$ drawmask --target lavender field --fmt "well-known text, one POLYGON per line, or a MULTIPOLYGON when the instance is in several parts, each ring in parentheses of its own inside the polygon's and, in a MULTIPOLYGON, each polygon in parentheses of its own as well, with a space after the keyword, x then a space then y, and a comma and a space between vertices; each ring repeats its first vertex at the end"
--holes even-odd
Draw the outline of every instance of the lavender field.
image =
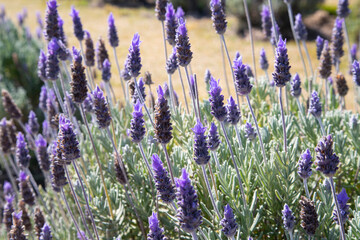
POLYGON ((354 35, 354 12, 358 4, 344 0, 336 1, 330 37, 320 34, 313 40, 309 39, 313 34, 304 23, 304 14, 294 11, 292 0, 266 1, 258 8, 261 30, 253 24, 247 1, 236 1, 243 8, 248 35, 240 40, 234 34, 234 16, 227 11, 228 1, 210 0, 206 6, 212 19, 195 19, 169 0, 157 0, 152 10, 123 8, 105 5, 104 9, 88 8, 78 3, 74 6, 65 1, 48 0, 44 5, 35 1, 28 9, 6 1, 0 8, 0 165, 2 190, 0 194, 1 224, 0 239, 22 240, 27 239, 135 239, 159 240, 164 239, 360 239, 360 122, 358 110, 360 105, 360 69, 357 39, 354 35), (280 5, 287 14, 287 19, 280 18, 275 12, 280 5), (290 21, 289 31, 280 28, 277 22, 290 21))

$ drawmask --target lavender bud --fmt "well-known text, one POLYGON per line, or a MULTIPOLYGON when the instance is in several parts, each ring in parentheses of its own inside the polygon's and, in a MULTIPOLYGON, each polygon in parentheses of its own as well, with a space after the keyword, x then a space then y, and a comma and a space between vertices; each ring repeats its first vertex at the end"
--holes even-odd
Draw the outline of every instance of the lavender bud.
POLYGON ((221 142, 219 136, 216 125, 212 122, 211 125, 209 132, 208 139, 208 146, 211 152, 212 151, 216 151, 219 146, 221 142))
POLYGON ((263 5, 261 13, 262 29, 263 32, 266 38, 270 39, 271 38, 272 30, 272 23, 270 11, 268 7, 269 6, 263 5))
POLYGON ((260 65, 262 70, 266 71, 268 69, 269 65, 264 48, 262 48, 260 52, 260 65))
POLYGON ((236 233, 238 228, 238 223, 237 225, 236 220, 232 210, 229 204, 227 204, 224 208, 224 217, 220 222, 221 226, 223 227, 221 230, 224 234, 226 237, 230 238, 230 239, 234 237, 236 233))
POLYGON ((57 115, 58 111, 58 105, 57 103, 55 94, 53 90, 51 88, 48 92, 48 96, 46 104, 47 108, 47 112, 48 118, 49 119, 51 124, 52 124, 52 127, 55 127, 57 130, 58 124, 55 125, 57 126, 53 126, 52 119, 57 115))
POLYGON ((21 132, 18 132, 17 136, 16 147, 16 159, 19 166, 26 169, 27 168, 29 167, 31 157, 30 157, 28 148, 24 136, 21 132))
POLYGON ((38 133, 40 127, 38 121, 38 120, 34 112, 32 111, 30 111, 28 118, 28 124, 30 128, 32 134, 34 134, 34 135, 38 133))
POLYGON ((164 203, 171 203, 175 198, 175 189, 170 180, 168 173, 164 167, 162 162, 158 156, 157 154, 153 154, 152 158, 152 168, 154 172, 154 174, 155 182, 158 193, 161 199, 164 203))
POLYGON ((297 14, 295 18, 295 23, 294 27, 295 37, 299 40, 307 40, 307 35, 308 35, 306 27, 303 22, 301 14, 297 14))
POLYGON ((13 240, 18 239, 24 240, 27 239, 25 232, 25 230, 22 219, 21 220, 22 215, 22 211, 21 211, 17 213, 15 212, 14 211, 12 215, 13 219, 13 224, 9 233, 9 239, 13 240))
MULTIPOLYGON (((146 96, 145 89, 145 85, 142 77, 140 77, 138 81, 138 86, 140 90, 142 96, 145 102, 146 96)), ((133 88, 131 91, 132 93, 131 95, 133 104, 135 104, 140 100, 139 97, 138 93, 135 88, 134 82, 132 80, 133 88)))
POLYGON ((126 68, 130 75, 135 78, 136 77, 140 75, 140 71, 142 66, 141 62, 140 51, 140 35, 137 33, 133 36, 132 43, 129 49, 129 53, 127 57, 127 63, 126 68))
POLYGON ((170 45, 175 46, 176 42, 176 30, 178 27, 178 21, 176 17, 174 8, 171 2, 169 2, 166 7, 166 13, 165 18, 166 16, 165 22, 167 39, 170 45))
POLYGON ((254 76, 250 66, 246 64, 245 65, 246 73, 249 78, 253 78, 254 76))
POLYGON ((70 15, 72 18, 74 30, 74 34, 79 41, 82 41, 84 37, 84 33, 80 17, 79 16, 79 11, 78 11, 72 6, 70 15))
POLYGON ((339 0, 337 9, 336 13, 337 12, 338 17, 343 18, 345 18, 350 15, 351 11, 349 8, 349 4, 348 0, 339 0))
POLYGON ((221 122, 225 121, 227 116, 227 112, 223 102, 224 98, 224 97, 221 93, 222 90, 219 84, 220 80, 216 81, 213 77, 211 77, 210 84, 210 90, 209 92, 210 96, 209 100, 211 108, 211 113, 217 120, 221 122))
POLYGON ((16 196, 10 195, 12 196, 6 196, 5 198, 6 202, 4 206, 3 215, 3 222, 6 227, 6 231, 9 232, 10 232, 12 224, 13 224, 12 217, 12 215, 15 210, 14 211, 13 201, 15 197, 16 196))
POLYGON ((47 143, 46 141, 41 134, 39 134, 35 142, 36 146, 37 158, 38 156, 38 162, 41 169, 46 172, 50 171, 50 164, 49 155, 47 149, 47 143))
POLYGON ((155 14, 157 17, 159 21, 164 21, 165 19, 166 9, 167 3, 168 5, 168 0, 156 0, 155 7, 155 14))
POLYGON ((304 180, 308 179, 311 176, 312 172, 311 165, 312 167, 312 157, 309 149, 307 149, 301 156, 301 157, 298 162, 298 172, 297 172, 301 179, 302 178, 304 180))
POLYGON ((210 84, 211 77, 212 77, 211 73, 209 69, 206 69, 205 74, 204 80, 206 84, 210 84))
POLYGON ((342 97, 343 97, 348 93, 349 89, 349 87, 348 86, 345 78, 344 75, 340 74, 338 74, 336 78, 336 82, 338 94, 342 97))
POLYGON ((87 93, 87 96, 83 102, 83 106, 86 112, 92 113, 94 111, 93 106, 93 99, 91 94, 89 93, 87 93))
POLYGON ((287 204, 286 205, 285 203, 284 208, 282 211, 283 216, 282 217, 284 225, 284 227, 288 232, 292 232, 293 229, 295 225, 295 218, 291 210, 287 204))
POLYGON ((12 146, 13 145, 12 142, 9 129, 6 120, 6 118, 3 118, 0 123, 0 148, 2 152, 6 154, 11 152, 12 146))
POLYGON ((5 112, 13 119, 20 120, 22 116, 22 114, 20 110, 17 106, 13 100, 13 99, 7 90, 4 89, 1 91, 2 95, 2 102, 5 112))
POLYGON ((22 198, 23 201, 30 206, 33 206, 35 203, 35 195, 29 181, 29 177, 25 172, 21 171, 20 170, 19 177, 19 187, 22 198))
POLYGON ((227 111, 227 122, 234 126, 237 125, 241 118, 241 113, 237 105, 231 95, 229 99, 228 98, 228 103, 226 107, 227 111))
POLYGON ((148 235, 146 236, 148 237, 147 240, 164 240, 167 238, 163 236, 164 229, 159 227, 159 222, 157 218, 157 214, 153 212, 151 216, 149 218, 149 228, 150 230, 148 235))
POLYGON ((132 114, 133 118, 131 119, 130 128, 130 135, 134 143, 140 143, 144 137, 145 135, 145 129, 144 124, 145 122, 143 118, 142 108, 143 106, 138 100, 137 102, 134 106, 134 110, 132 114))
POLYGON ((125 60, 123 71, 122 69, 121 74, 121 75, 124 80, 127 81, 131 80, 132 78, 127 68, 126 67, 128 63, 128 59, 125 60))
POLYGON ((358 87, 360 87, 360 65, 358 61, 354 61, 352 65, 353 80, 358 87))
POLYGON ((60 188, 68 184, 67 179, 65 175, 65 171, 64 166, 59 163, 62 159, 62 154, 60 148, 55 140, 52 144, 51 159, 52 157, 51 164, 51 183, 54 191, 59 192, 60 192, 60 188))
POLYGON ((290 92, 291 90, 291 95, 296 98, 300 97, 301 93, 301 83, 299 75, 296 73, 293 78, 291 82, 291 87, 290 92))
POLYGON ((40 238, 44 224, 45 224, 45 218, 42 212, 39 207, 36 207, 34 215, 35 228, 35 232, 37 237, 40 238))
POLYGON ((116 47, 118 47, 119 43, 119 39, 117 34, 117 30, 115 24, 114 17, 112 13, 111 12, 108 18, 108 37, 110 45, 115 48, 116 47))
POLYGON ((104 63, 103 61, 102 74, 102 80, 105 82, 109 82, 111 78, 111 65, 108 59, 105 59, 104 63))
POLYGON ((152 77, 150 72, 148 71, 145 72, 144 83, 149 86, 155 83, 152 81, 152 77))
POLYGON ((67 40, 63 27, 64 23, 63 19, 59 16, 58 17, 58 21, 59 35, 58 39, 63 43, 65 47, 68 45, 67 40))
POLYGON ((284 42, 280 35, 278 44, 276 49, 275 64, 275 70, 272 75, 274 79, 275 83, 277 87, 284 87, 289 80, 290 82, 291 76, 291 75, 289 71, 291 67, 289 63, 289 61, 286 44, 286 39, 284 42))
POLYGON ((316 47, 317 59, 319 60, 321 56, 322 50, 323 52, 324 42, 325 41, 322 37, 318 36, 317 35, 316 42, 316 47))
POLYGON ((198 197, 194 188, 192 185, 187 172, 185 168, 183 168, 181 178, 176 179, 177 192, 176 194, 178 202, 177 217, 180 223, 180 227, 186 232, 190 233, 195 231, 199 227, 202 222, 201 212, 199 209, 198 197))
POLYGON ((217 33, 217 34, 222 35, 226 32, 227 24, 225 13, 221 0, 211 0, 210 2, 210 6, 212 14, 213 27, 214 27, 217 33))
POLYGON ((205 165, 209 162, 210 158, 207 142, 207 136, 205 135, 206 127, 203 127, 202 123, 198 120, 197 123, 192 130, 194 134, 194 145, 193 150, 194 148, 194 161, 199 165, 205 165))
POLYGON ((73 63, 71 67, 71 73, 72 79, 70 83, 71 89, 70 88, 72 100, 76 103, 81 104, 86 98, 88 93, 86 76, 85 75, 85 68, 82 64, 82 58, 80 52, 74 46, 73 49, 73 63))
POLYGON ((74 160, 78 159, 80 156, 79 144, 74 131, 73 132, 73 127, 69 120, 62 114, 60 114, 59 119, 59 128, 58 137, 57 142, 58 140, 58 146, 60 149, 62 155, 62 159, 59 159, 59 163, 62 164, 69 164, 74 160))
POLYGON ((89 32, 88 31, 84 31, 85 35, 85 61, 84 61, 86 66, 91 67, 95 65, 95 53, 93 41, 89 32))
POLYGON ((335 21, 334 27, 332 31, 332 35, 331 39, 332 45, 332 57, 335 65, 340 63, 340 59, 344 54, 343 46, 344 42, 343 29, 343 22, 344 20, 338 17, 335 21))
POLYGON ((177 69, 178 68, 178 64, 176 52, 176 48, 173 48, 173 52, 172 53, 169 57, 166 63, 166 69, 167 73, 172 75, 177 69))
POLYGON ((162 89, 160 85, 157 90, 158 96, 158 98, 155 105, 155 137, 159 143, 164 144, 165 144, 169 143, 172 138, 172 133, 171 114, 169 108, 168 102, 165 97, 163 89, 162 89))
MULTIPOLYGON (((339 205, 342 221, 344 223, 348 220, 349 216, 349 207, 350 207, 347 203, 350 198, 348 196, 344 187, 342 190, 338 195, 337 193, 337 200, 339 205)), ((333 219, 339 226, 339 218, 338 213, 336 207, 333 211, 333 219)))
POLYGON ((97 61, 97 65, 99 70, 103 70, 102 69, 103 64, 106 59, 109 59, 109 56, 104 42, 100 37, 96 45, 96 51, 97 61))
POLYGON ((46 108, 47 94, 47 89, 44 85, 43 87, 42 85, 39 98, 39 108, 44 112, 46 112, 46 108))
POLYGON ((32 230, 32 226, 30 216, 29 218, 28 212, 26 208, 26 203, 22 200, 20 200, 18 204, 18 206, 21 212, 22 212, 21 219, 23 223, 24 227, 25 230, 29 232, 32 230))
POLYGON ((321 117, 322 110, 321 101, 320 103, 320 98, 318 97, 318 93, 315 91, 313 91, 313 92, 310 99, 309 110, 308 110, 313 116, 317 118, 321 117))
POLYGON ((314 202, 310 200, 303 196, 301 196, 300 204, 301 208, 300 215, 301 222, 301 226, 309 236, 313 236, 315 234, 316 230, 319 226, 318 217, 314 204, 314 202))
POLYGON ((99 126, 99 128, 106 128, 110 125, 111 119, 110 113, 109 111, 108 104, 104 97, 103 92, 97 85, 95 89, 92 93, 94 102, 94 109, 97 120, 97 122, 99 126))
POLYGON ((53 81, 57 80, 58 76, 60 72, 59 63, 59 61, 57 57, 60 46, 59 46, 56 38, 52 38, 48 45, 48 50, 46 62, 46 76, 48 80, 53 80, 53 81))
POLYGON ((3 186, 3 192, 4 196, 8 196, 13 195, 14 191, 11 184, 9 184, 11 183, 5 180, 3 186))
POLYGON ((248 95, 251 91, 253 86, 250 82, 248 75, 246 73, 246 65, 242 63, 242 57, 238 57, 240 58, 236 58, 233 62, 233 66, 235 79, 236 90, 237 94, 242 95, 240 96, 248 95))
POLYGON ((46 81, 47 80, 46 75, 46 56, 43 50, 40 50, 40 53, 38 61, 38 68, 37 70, 38 76, 42 81, 46 81))
POLYGON ((183 20, 179 22, 179 24, 176 36, 176 45, 178 62, 180 66, 184 67, 188 65, 191 61, 193 53, 192 53, 186 26, 185 24, 185 20, 183 20))
POLYGON ((47 41, 51 41, 52 38, 59 38, 59 32, 58 19, 58 15, 57 6, 58 8, 57 1, 55 0, 49 0, 47 3, 47 7, 45 17, 45 28, 44 35, 47 41))
POLYGON ((118 158, 118 159, 114 161, 114 168, 117 181, 121 184, 124 185, 128 184, 128 176, 125 165, 124 164, 122 160, 122 159, 121 155, 114 154, 114 156, 118 158))
POLYGON ((46 222, 43 226, 41 233, 40 240, 52 240, 53 238, 51 232, 51 228, 46 222))
POLYGON ((315 150, 317 154, 315 164, 317 167, 316 166, 316 170, 322 172, 325 176, 330 177, 334 176, 338 168, 338 164, 340 163, 339 158, 333 151, 333 142, 332 137, 333 136, 329 135, 327 137, 323 137, 323 139, 319 141, 319 142, 315 150))
POLYGON ((327 40, 325 40, 324 43, 323 49, 321 53, 319 70, 319 74, 321 78, 326 79, 331 76, 332 60, 331 54, 330 52, 330 48, 327 40))
POLYGON ((253 127, 251 123, 247 122, 245 125, 245 137, 251 141, 252 141, 256 138, 257 134, 253 127))

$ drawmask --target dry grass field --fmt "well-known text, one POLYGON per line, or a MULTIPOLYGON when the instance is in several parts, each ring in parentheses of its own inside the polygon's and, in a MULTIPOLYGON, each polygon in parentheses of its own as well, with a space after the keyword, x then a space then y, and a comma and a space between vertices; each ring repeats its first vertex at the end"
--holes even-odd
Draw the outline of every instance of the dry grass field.
MULTIPOLYGON (((78 1, 59 1, 59 13, 65 22, 65 31, 68 37, 69 45, 79 47, 79 45, 72 33, 72 21, 69 15, 71 5, 75 5, 80 12, 80 16, 82 20, 84 28, 90 32, 95 41, 100 37, 105 37, 112 64, 112 70, 113 76, 111 81, 118 96, 121 97, 121 87, 112 51, 109 47, 107 40, 107 18, 110 12, 113 12, 120 39, 120 45, 117 52, 121 66, 125 60, 132 37, 134 33, 138 32, 141 37, 141 51, 143 67, 142 74, 146 71, 150 71, 156 85, 167 81, 167 76, 165 70, 165 60, 162 36, 161 24, 154 15, 153 9, 137 8, 121 8, 110 5, 106 5, 102 8, 96 8, 82 4, 78 1)), ((187 23, 194 58, 191 63, 193 72, 197 74, 200 86, 199 88, 201 97, 206 97, 206 90, 203 80, 205 70, 209 69, 215 77, 221 79, 223 87, 225 87, 220 48, 220 42, 219 37, 213 29, 211 19, 207 18, 196 19, 188 16, 187 23)), ((22 0, 3 0, 8 15, 16 21, 16 14, 25 6, 28 10, 28 18, 25 23, 30 26, 32 32, 35 32, 36 24, 36 11, 40 11, 41 15, 44 16, 46 4, 46 0, 34 0, 30 1, 22 0)), ((228 19, 228 29, 225 35, 232 58, 237 50, 242 55, 245 63, 252 65, 251 48, 248 38, 241 38, 236 35, 236 19, 230 16, 228 19)), ((292 74, 299 72, 303 80, 304 76, 300 59, 295 43, 292 41, 288 43, 289 53, 292 68, 291 69, 292 74)), ((267 53, 270 64, 269 74, 273 68, 273 52, 272 48, 268 42, 260 41, 256 41, 255 46, 257 61, 258 76, 265 76, 258 65, 258 56, 260 49, 264 47, 267 53)), ((347 97, 347 106, 352 108, 353 104, 353 89, 354 85, 348 73, 348 67, 347 54, 342 59, 342 72, 347 74, 346 77, 351 90, 347 97)), ((316 59, 315 46, 315 42, 308 42, 308 46, 312 60, 313 68, 316 69, 318 65, 318 60, 316 59)), ((174 88, 182 99, 181 85, 177 73, 174 78, 174 88)), ((227 73, 229 81, 231 81, 230 67, 227 64, 227 73)), ((330 0, 331 4, 336 4, 337 0, 330 0)), ((168 52, 172 51, 168 45, 168 52)))

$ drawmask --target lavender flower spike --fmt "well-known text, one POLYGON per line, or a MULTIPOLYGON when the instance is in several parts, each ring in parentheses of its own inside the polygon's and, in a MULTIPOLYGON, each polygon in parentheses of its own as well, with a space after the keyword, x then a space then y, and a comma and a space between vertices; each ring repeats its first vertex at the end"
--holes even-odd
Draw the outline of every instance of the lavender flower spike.
POLYGON ((38 121, 38 120, 34 112, 32 111, 30 111, 28 119, 28 125, 30 129, 32 134, 34 134, 34 135, 38 133, 40 127, 38 121))
POLYGON ((257 134, 254 129, 251 123, 247 122, 245 125, 245 137, 251 141, 252 141, 256 138, 257 134))
POLYGON ((141 62, 140 51, 140 36, 137 32, 133 37, 131 45, 129 49, 129 53, 127 57, 127 62, 126 68, 130 75, 135 78, 136 77, 140 75, 140 71, 142 66, 141 62))
POLYGON ((271 38, 272 26, 272 22, 269 8, 265 5, 263 5, 261 13, 262 29, 263 32, 266 38, 270 39, 271 38))
POLYGON ((338 168, 339 161, 339 157, 333 152, 333 142, 332 137, 333 136, 329 135, 326 137, 322 137, 324 138, 320 141, 315 149, 315 150, 317 154, 315 164, 317 166, 316 170, 322 172, 325 176, 329 177, 333 177, 335 174, 338 168))
POLYGON ((110 13, 109 17, 108 18, 108 37, 110 45, 115 48, 118 47, 119 43, 119 40, 116 27, 114 18, 113 13, 110 13))
POLYGON ((339 0, 337 10, 337 15, 342 18, 345 18, 350 15, 351 11, 349 8, 349 4, 348 0, 339 0))
POLYGON ((282 211, 283 216, 282 217, 284 225, 284 227, 291 235, 295 225, 295 218, 291 210, 287 204, 286 205, 285 203, 284 208, 282 211))
POLYGON ((49 155, 47 149, 47 143, 46 141, 41 134, 39 134, 35 142, 37 155, 38 159, 38 162, 41 169, 46 172, 50 171, 50 164, 49 155))
POLYGON ((59 163, 64 164, 69 164, 74 160, 78 159, 80 156, 79 143, 76 137, 76 135, 73 129, 73 127, 69 120, 62 114, 61 114, 59 118, 59 122, 58 145, 62 154, 62 158, 59 163))
POLYGON ((95 90, 92 93, 94 104, 95 115, 96 115, 98 126, 99 124, 99 128, 106 128, 110 125, 111 119, 110 113, 109 111, 108 104, 104 97, 103 92, 99 87, 100 86, 96 86, 95 90))
POLYGON ((320 60, 321 55, 324 45, 324 41, 325 41, 322 37, 318 36, 317 35, 316 42, 316 47, 317 59, 320 60))
POLYGON ((20 167, 25 168, 25 169, 29 167, 31 157, 30 157, 28 148, 23 134, 21 133, 23 132, 19 132, 17 135, 16 148, 16 160, 20 167))
POLYGON ((340 59, 344 54, 343 46, 344 42, 343 29, 343 22, 344 20, 338 17, 335 21, 334 27, 332 31, 332 35, 331 39, 332 45, 332 57, 334 64, 337 68, 340 63, 340 59))
POLYGON ((149 218, 149 229, 150 229, 147 240, 164 240, 167 238, 163 235, 164 229, 162 228, 160 228, 159 223, 157 216, 157 214, 153 212, 151 216, 149 218))
POLYGON ((250 82, 248 75, 246 73, 246 66, 242 61, 242 57, 239 57, 234 60, 233 66, 235 79, 236 91, 238 94, 242 96, 247 95, 251 92, 253 86, 250 82))
POLYGON ((291 67, 290 66, 289 61, 286 44, 286 39, 284 42, 281 36, 279 36, 279 41, 276 49, 275 64, 275 70, 272 75, 274 79, 275 83, 277 87, 283 87, 287 84, 286 83, 290 81, 291 75, 289 71, 291 67))
POLYGON ((178 67, 178 63, 176 53, 176 49, 174 46, 172 53, 169 57, 166 63, 166 69, 167 73, 171 75, 174 74, 178 67))
POLYGON ((353 80, 358 87, 360 87, 360 65, 358 61, 354 61, 352 65, 353 79, 353 80))
POLYGON ((191 48, 191 44, 189 43, 189 39, 185 22, 185 20, 181 20, 179 24, 177 31, 176 38, 176 43, 177 55, 178 61, 180 66, 185 67, 191 62, 193 53, 192 54, 191 48))
POLYGON ((183 7, 179 6, 176 11, 176 16, 178 20, 179 18, 179 20, 184 18, 185 17, 185 13, 182 8, 183 7))
POLYGON ((155 13, 159 21, 163 21, 165 20, 166 8, 168 1, 169 0, 156 0, 155 7, 155 13))
POLYGON ((311 113, 314 117, 319 118, 321 117, 322 110, 321 101, 320 103, 320 98, 318 97, 318 93, 315 91, 314 90, 311 96, 309 108, 309 113, 311 113))
POLYGON ((40 53, 38 61, 38 66, 37 70, 38 76, 42 81, 46 81, 47 80, 46 73, 46 56, 43 50, 40 50, 40 53))
POLYGON ((10 196, 12 195, 14 190, 13 189, 11 183, 7 181, 4 181, 3 188, 3 192, 4 196, 10 196))
POLYGON ((169 2, 166 7, 165 23, 167 40, 168 41, 170 45, 175 46, 176 42, 176 30, 178 27, 178 21, 175 12, 174 8, 171 2, 169 2))
POLYGON ((42 228, 41 234, 40 236, 40 240, 52 240, 51 227, 46 223, 45 223, 42 228))
POLYGON ((142 108, 143 106, 138 100, 136 104, 134 104, 134 110, 132 114, 133 117, 130 124, 131 124, 130 131, 130 135, 134 143, 140 143, 144 137, 145 135, 145 129, 144 124, 145 122, 143 118, 142 108))
POLYGON ((176 179, 177 192, 176 194, 178 202, 177 217, 180 223, 180 227, 186 232, 191 233, 195 233, 197 229, 202 222, 201 210, 200 212, 199 208, 198 197, 194 188, 191 183, 189 176, 184 167, 183 169, 181 178, 176 179))
POLYGON ((103 62, 102 73, 102 80, 105 82, 109 82, 111 78, 111 65, 108 59, 107 59, 103 62))
POLYGON ((19 177, 19 188, 21 193, 22 199, 25 203, 31 206, 33 206, 35 203, 35 195, 29 181, 29 177, 25 172, 21 171, 20 170, 19 177))
POLYGON ((199 165, 205 165, 209 162, 210 158, 210 157, 207 144, 207 136, 205 135, 206 127, 203 127, 202 123, 198 120, 196 124, 192 130, 195 136, 194 139, 194 161, 199 165))
POLYGON ((210 84, 210 90, 209 92, 210 96, 209 100, 211 107, 211 113, 218 121, 222 122, 226 120, 227 114, 226 109, 223 102, 224 98, 224 97, 221 93, 222 90, 219 84, 220 80, 216 81, 211 75, 210 84))
POLYGON ((47 41, 51 41, 52 38, 58 38, 59 36, 58 16, 57 6, 58 8, 57 1, 55 0, 49 0, 47 3, 47 7, 45 17, 45 26, 44 35, 47 41))
POLYGON ((221 0, 211 0, 210 2, 210 6, 212 14, 213 27, 214 27, 217 33, 217 34, 222 35, 226 32, 227 24, 225 13, 221 0))
POLYGON ((84 37, 84 33, 83 28, 80 17, 79 16, 79 11, 76 10, 74 6, 72 6, 70 15, 72 18, 73 22, 74 34, 79 41, 82 41, 84 37))
POLYGON ((354 61, 357 59, 357 52, 358 48, 357 44, 353 44, 350 50, 351 60, 354 61))
POLYGON ((219 136, 216 125, 212 122, 211 125, 209 132, 208 139, 208 146, 211 151, 216 151, 216 150, 219 146, 221 142, 219 136))
POLYGON ((229 99, 228 98, 228 103, 226 107, 227 111, 227 122, 234 126, 238 124, 241 118, 241 113, 237 104, 236 104, 234 99, 233 99, 231 95, 229 99))
POLYGON ((153 154, 152 158, 152 168, 153 168, 156 187, 161 200, 165 203, 170 204, 175 198, 175 189, 171 182, 171 180, 169 177, 168 173, 164 167, 162 162, 158 156, 157 154, 153 154))
POLYGON ((63 46, 67 46, 68 45, 67 40, 63 27, 64 23, 63 19, 59 16, 58 17, 58 21, 59 35, 58 39, 65 45, 63 46))
POLYGON ((299 98, 301 94, 301 83, 299 75, 296 73, 293 78, 291 82, 291 87, 290 92, 291 90, 291 95, 296 98, 299 98))
POLYGON ((295 18, 295 22, 294 27, 295 37, 299 40, 307 40, 307 34, 308 36, 307 30, 302 20, 302 18, 301 14, 297 14, 295 18))
POLYGON ((261 69, 265 71, 268 70, 269 65, 266 55, 266 53, 263 47, 260 52, 260 63, 261 69))
POLYGON ((225 234, 226 237, 230 238, 230 239, 234 237, 236 233, 238 228, 238 224, 236 222, 235 215, 234 217, 233 211, 229 204, 227 204, 224 208, 224 217, 220 222, 221 226, 224 227, 220 230, 225 234))
MULTIPOLYGON (((341 214, 342 222, 344 223, 348 220, 349 216, 349 206, 347 203, 350 198, 348 196, 344 187, 342 190, 338 195, 337 193, 337 200, 339 204, 341 214)), ((339 226, 339 218, 338 214, 337 209, 334 209, 333 214, 333 219, 339 226)))
POLYGON ((57 55, 60 48, 60 47, 57 42, 57 40, 56 38, 52 38, 48 45, 48 50, 46 62, 46 76, 48 80, 53 80, 53 81, 57 80, 59 73, 60 73, 59 62, 57 55))
POLYGON ((308 179, 311 176, 312 172, 311 165, 312 167, 312 157, 309 149, 307 149, 301 156, 301 157, 298 162, 298 172, 297 172, 301 179, 302 178, 304 180, 308 179))

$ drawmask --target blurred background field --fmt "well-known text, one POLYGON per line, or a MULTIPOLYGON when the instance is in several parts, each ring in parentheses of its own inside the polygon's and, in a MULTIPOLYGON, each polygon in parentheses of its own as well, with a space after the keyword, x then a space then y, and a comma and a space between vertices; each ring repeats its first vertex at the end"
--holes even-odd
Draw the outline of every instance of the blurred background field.
MULTIPOLYGON (((59 1, 59 14, 65 21, 64 27, 70 46, 80 46, 73 34, 73 28, 70 13, 70 8, 73 4, 79 11, 85 29, 91 33, 94 43, 100 36, 105 40, 112 64, 112 77, 111 82, 119 99, 123 99, 120 82, 113 55, 107 40, 107 19, 110 12, 114 14, 120 40, 120 44, 116 51, 122 68, 133 34, 137 32, 141 35, 142 76, 148 70, 151 74, 156 86, 167 81, 167 75, 165 71, 165 60, 161 24, 154 16, 153 1, 105 1, 96 0, 92 1, 59 1)), ((187 24, 194 58, 191 63, 193 73, 197 74, 200 85, 199 89, 201 98, 207 97, 205 85, 203 81, 205 70, 209 69, 215 78, 220 78, 223 88, 225 88, 224 76, 221 57, 219 36, 214 31, 211 20, 208 14, 209 9, 207 1, 180 1, 176 0, 174 5, 181 4, 187 11, 187 24)), ((228 8, 228 29, 225 35, 232 59, 238 50, 243 57, 244 62, 252 66, 251 50, 246 27, 243 22, 242 5, 241 0, 227 0, 228 8)), ((44 18, 46 0, 1 0, 6 9, 7 15, 17 24, 17 14, 25 7, 28 12, 28 17, 25 21, 25 25, 29 27, 35 38, 35 30, 37 26, 36 15, 38 10, 44 18)), ((317 30, 326 37, 330 35, 337 4, 337 0, 311 1, 300 1, 298 8, 302 8, 301 13, 313 14, 309 18, 307 27, 312 27, 312 20, 319 12, 328 16, 328 26, 321 29, 309 30, 310 37, 314 37, 317 30), (300 4, 305 4, 307 8, 300 4)), ((255 44, 258 77, 264 77, 264 72, 259 68, 258 57, 261 48, 265 48, 270 63, 269 74, 273 69, 273 61, 274 57, 272 48, 269 42, 263 39, 263 35, 260 28, 255 28, 254 35, 256 40, 255 44)), ((353 13, 348 24, 351 35, 351 43, 358 42, 359 14, 360 0, 349 0, 353 13)), ((294 41, 290 40, 288 44, 292 75, 298 72, 304 82, 304 75, 299 55, 294 41)), ((354 108, 353 91, 354 84, 349 73, 346 53, 342 59, 341 71, 345 74, 349 86, 351 90, 347 96, 347 107, 354 108)), ((251 1, 251 13, 255 27, 260 20, 261 0, 251 1)), ((281 30, 283 35, 290 36, 288 26, 289 22, 287 15, 277 18, 280 26, 285 26, 281 30)), ((309 41, 308 45, 314 69, 317 69, 318 65, 314 41, 309 41)), ((183 96, 178 74, 174 74, 174 88, 181 99, 183 96)), ((282 0, 274 1, 275 8, 282 12, 285 5, 282 0)), ((227 64, 227 77, 231 82, 231 73, 227 64)), ((101 74, 98 72, 98 83, 101 74)), ((168 52, 172 52, 169 45, 168 52)), ((346 43, 344 47, 347 53, 346 43)), ((4 74, 1 69, 0 74, 4 74)))

